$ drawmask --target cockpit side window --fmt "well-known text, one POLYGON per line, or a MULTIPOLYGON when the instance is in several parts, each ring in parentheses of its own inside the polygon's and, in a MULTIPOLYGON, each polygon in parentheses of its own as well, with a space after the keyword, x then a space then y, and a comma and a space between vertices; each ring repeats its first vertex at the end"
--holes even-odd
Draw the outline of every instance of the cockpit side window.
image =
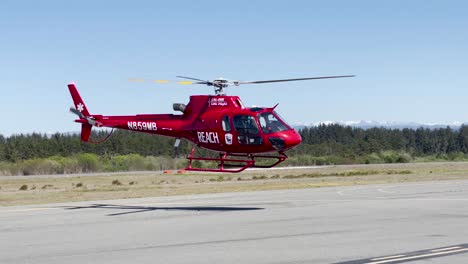
POLYGON ((229 116, 223 116, 222 123, 222 125, 223 131, 227 132, 231 132, 231 127, 230 120, 229 116))
POLYGON ((234 128, 237 132, 238 136, 237 137, 239 144, 244 145, 263 145, 263 138, 259 134, 259 129, 257 125, 256 120, 254 116, 246 115, 238 115, 233 117, 234 128))
POLYGON ((258 117, 263 133, 266 134, 284 131, 289 129, 279 118, 272 113, 270 112, 264 112, 266 113, 259 114, 258 117))
POLYGON ((257 135, 259 132, 259 130, 254 117, 249 115, 238 115, 233 117, 234 126, 235 130, 240 133, 243 134, 257 135))

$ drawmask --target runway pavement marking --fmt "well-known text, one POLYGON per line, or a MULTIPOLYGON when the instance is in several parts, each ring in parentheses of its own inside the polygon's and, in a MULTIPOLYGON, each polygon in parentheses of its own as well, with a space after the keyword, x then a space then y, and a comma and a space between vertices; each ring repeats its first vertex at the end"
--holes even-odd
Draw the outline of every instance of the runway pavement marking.
POLYGON ((380 188, 379 187, 378 191, 384 193, 393 193, 395 192, 385 190, 380 188))
POLYGON ((426 254, 417 255, 406 257, 397 258, 386 260, 379 261, 373 262, 367 262, 367 264, 379 264, 396 262, 414 259, 424 258, 436 256, 446 255, 455 253, 459 253, 464 251, 468 251, 468 248, 461 248, 461 249, 446 251, 432 253, 426 254))
POLYGON ((0 213, 19 212, 37 211, 48 210, 59 209, 57 208, 28 208, 24 209, 14 209, 10 210, 0 211, 0 213))
MULTIPOLYGON (((268 170, 289 170, 306 169, 318 169, 332 167, 330 166, 293 166, 291 167, 278 167, 268 168, 268 170)), ((265 168, 249 168, 245 170, 248 171, 265 171, 265 168)))
MULTIPOLYGON (((297 199, 289 200, 291 199, 273 200, 264 200, 228 202, 218 201, 202 201, 174 202, 168 201, 156 202, 130 203, 119 201, 117 202, 112 200, 106 201, 99 201, 99 203, 106 203, 117 204, 125 206, 191 206, 199 205, 210 206, 240 206, 263 205, 267 204, 272 205, 280 205, 286 203, 321 203, 338 202, 342 203, 344 202, 367 201, 371 201, 384 199, 388 199, 388 197, 374 197, 372 198, 360 198, 342 199, 338 198, 334 199, 317 199, 313 200, 307 199, 297 199)), ((468 198, 396 198, 395 200, 403 200, 408 202, 415 201, 413 202, 426 201, 468 201, 468 198)), ((31 208, 3 210, 0 207, 0 213, 27 212, 60 209, 59 207, 42 207, 38 208, 31 208)), ((66 205, 70 206, 89 205, 97 202, 95 201, 90 201, 86 203, 79 203, 79 205, 72 203, 66 205)), ((337 191, 338 195, 343 196, 347 196, 341 191, 337 191)))
POLYGON ((459 249, 462 247, 458 246, 454 246, 456 247, 451 247, 438 249, 430 250, 433 252, 445 251, 448 250, 459 249))
POLYGON ((374 261, 385 260, 390 259, 402 257, 407 256, 405 255, 393 255, 395 256, 391 256, 376 258, 370 260, 374 261))

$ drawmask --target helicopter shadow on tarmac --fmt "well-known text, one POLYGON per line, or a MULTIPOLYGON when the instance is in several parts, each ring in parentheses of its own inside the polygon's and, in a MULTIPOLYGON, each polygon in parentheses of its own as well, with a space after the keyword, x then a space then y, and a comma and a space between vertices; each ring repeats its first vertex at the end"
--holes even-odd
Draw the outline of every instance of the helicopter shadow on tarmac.
POLYGON ((243 211, 262 210, 266 208, 258 207, 236 207, 214 206, 139 206, 125 205, 103 204, 90 204, 92 205, 76 206, 60 206, 66 210, 94 209, 106 209, 125 210, 125 212, 121 212, 109 214, 105 216, 116 216, 137 213, 162 210, 167 211, 185 211, 222 212, 239 211, 243 211))

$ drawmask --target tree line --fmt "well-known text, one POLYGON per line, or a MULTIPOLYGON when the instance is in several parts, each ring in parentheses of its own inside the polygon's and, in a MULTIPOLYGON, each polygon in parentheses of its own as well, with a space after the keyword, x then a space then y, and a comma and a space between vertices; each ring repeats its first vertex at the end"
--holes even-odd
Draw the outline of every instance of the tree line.
MULTIPOLYGON (((73 133, 58 133, 50 135, 36 133, 28 134, 13 135, 9 137, 0 136, 0 161, 14 162, 24 160, 39 158, 45 158, 53 156, 70 157, 82 153, 90 153, 102 156, 107 156, 133 154, 138 154, 142 156, 169 156, 173 155, 174 139, 161 136, 154 136, 146 134, 120 130, 116 130, 109 139, 99 144, 87 143, 81 141, 79 134, 73 133)), ((91 140, 95 141, 99 141, 103 139, 108 135, 109 131, 92 131, 91 140)))
MULTIPOLYGON (((359 162, 356 158, 389 151, 406 153, 412 157, 439 156, 468 153, 468 126, 463 125, 458 129, 445 128, 435 129, 422 128, 414 129, 393 129, 380 127, 365 129, 335 124, 323 125, 305 128, 298 130, 303 140, 302 144, 289 152, 290 157, 305 155, 317 157, 332 156, 346 158, 359 162)), ((143 156, 156 156, 171 157, 175 156, 174 147, 174 139, 166 137, 121 130, 117 130, 110 139, 100 144, 81 143, 79 134, 65 134, 59 133, 48 135, 36 133, 23 135, 14 135, 7 137, 0 135, 0 162, 12 162, 40 158, 46 158, 54 156, 68 157, 83 153, 90 153, 100 156, 109 156, 135 154, 143 156)), ((99 131, 92 134, 92 139, 97 140, 107 137, 108 131, 99 131)), ((185 141, 178 150, 182 154, 187 154, 191 145, 185 141)))
POLYGON ((449 127, 435 129, 423 128, 411 129, 407 128, 403 129, 395 129, 380 127, 365 129, 335 124, 323 125, 305 128, 299 131, 304 142, 297 148, 292 151, 292 155, 305 155, 317 157, 334 157, 337 162, 327 162, 330 163, 376 163, 407 162, 417 159, 421 161, 438 159, 441 160, 454 160, 467 159, 468 147, 468 126, 463 125, 458 129, 453 129, 449 127))

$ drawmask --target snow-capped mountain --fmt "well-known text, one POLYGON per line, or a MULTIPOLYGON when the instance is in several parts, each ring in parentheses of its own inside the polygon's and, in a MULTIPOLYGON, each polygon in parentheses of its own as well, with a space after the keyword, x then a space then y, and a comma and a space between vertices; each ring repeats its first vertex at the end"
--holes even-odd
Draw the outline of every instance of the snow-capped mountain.
POLYGON ((432 129, 443 128, 449 127, 453 129, 458 129, 462 125, 467 123, 457 121, 449 123, 428 123, 408 122, 386 121, 372 121, 362 120, 360 121, 322 121, 310 123, 297 124, 293 127, 300 129, 301 128, 321 125, 322 124, 328 125, 333 124, 339 124, 345 126, 349 126, 362 128, 366 129, 376 127, 381 127, 397 129, 401 129, 405 128, 416 129, 421 127, 426 128, 432 129))

